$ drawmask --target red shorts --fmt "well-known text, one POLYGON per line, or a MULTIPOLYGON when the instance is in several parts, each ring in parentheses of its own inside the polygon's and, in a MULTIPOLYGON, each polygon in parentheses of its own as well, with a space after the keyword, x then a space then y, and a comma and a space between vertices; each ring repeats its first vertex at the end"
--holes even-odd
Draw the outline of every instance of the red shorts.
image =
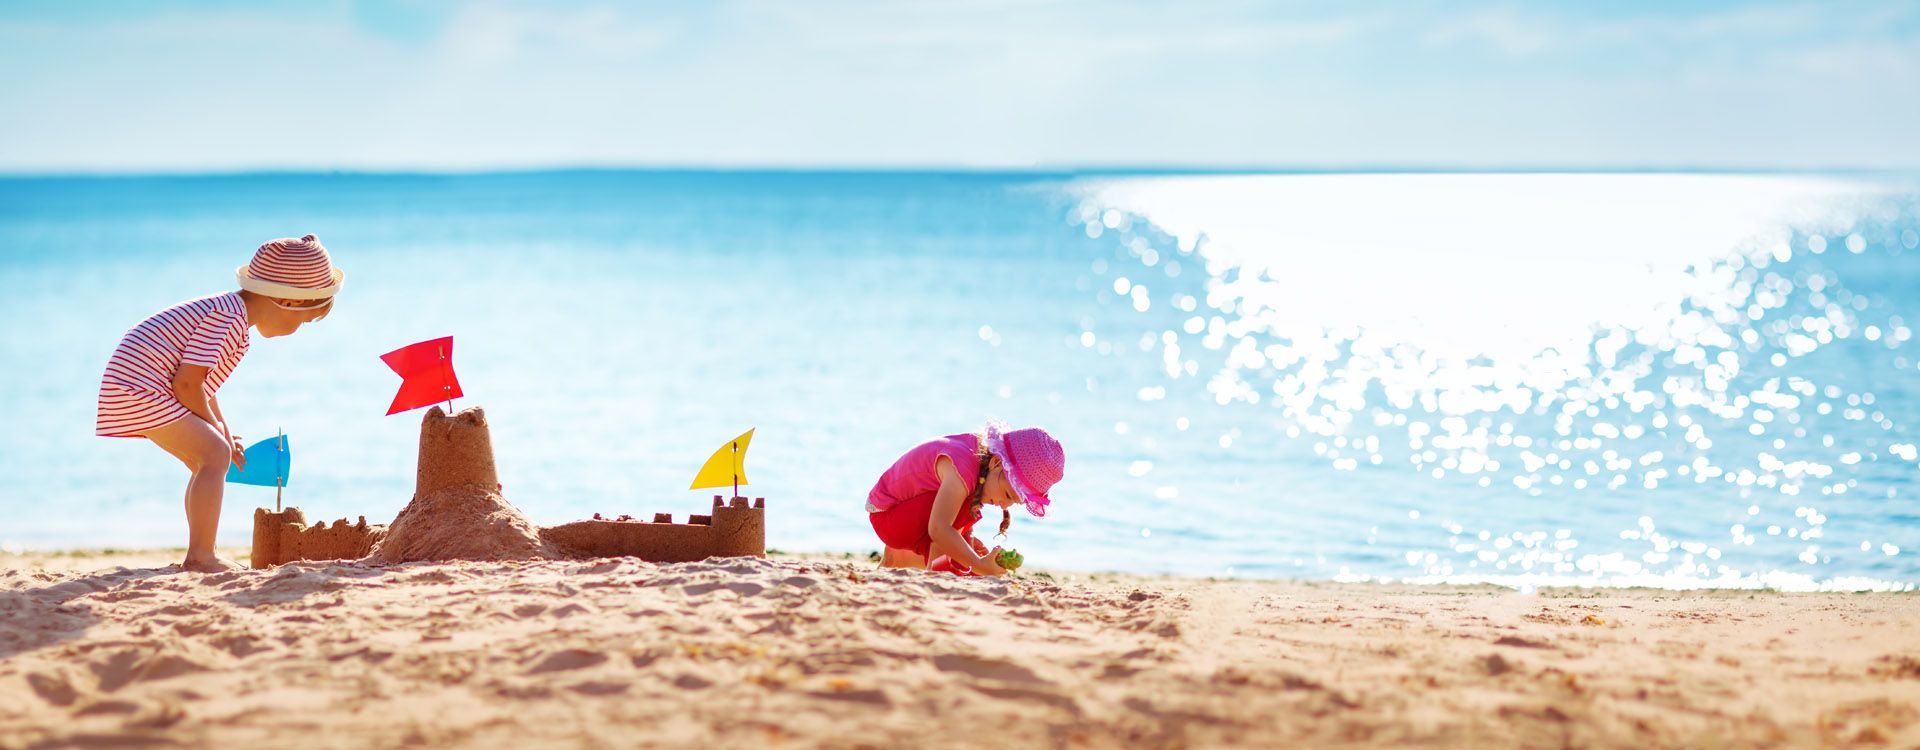
MULTIPOLYGON (((928 557, 932 541, 928 528, 936 492, 927 492, 884 511, 870 513, 870 522, 883 543, 890 548, 911 550, 923 557, 928 557)), ((970 535, 974 526, 982 517, 978 508, 971 511, 963 510, 958 513, 953 526, 964 537, 970 535)))

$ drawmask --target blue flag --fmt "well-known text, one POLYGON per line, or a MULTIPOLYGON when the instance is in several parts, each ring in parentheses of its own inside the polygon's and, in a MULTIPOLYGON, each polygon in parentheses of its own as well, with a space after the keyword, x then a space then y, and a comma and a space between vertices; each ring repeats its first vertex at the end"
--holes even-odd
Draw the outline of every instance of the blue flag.
POLYGON ((245 450, 246 465, 244 469, 230 463, 225 481, 231 483, 278 487, 286 486, 290 468, 290 452, 285 434, 258 442, 245 450))

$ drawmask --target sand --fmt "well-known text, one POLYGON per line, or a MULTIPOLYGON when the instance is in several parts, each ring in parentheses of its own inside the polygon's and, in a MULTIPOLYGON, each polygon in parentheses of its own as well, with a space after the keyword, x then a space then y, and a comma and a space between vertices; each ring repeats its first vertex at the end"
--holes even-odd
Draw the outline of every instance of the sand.
POLYGON ((102 556, 0 556, 0 747, 70 746, 213 747, 1220 747, 1227 746, 1914 747, 1920 744, 1920 595, 1572 590, 1525 595, 1497 588, 1230 581, 1054 573, 1000 581, 877 569, 864 559, 736 558, 659 565, 632 560, 416 563, 383 568, 355 563, 296 563, 269 570, 200 575, 157 568, 179 552, 102 556))
POLYGON ((368 559, 369 563, 393 563, 452 560, 491 561, 549 559, 558 556, 541 538, 540 528, 496 491, 476 485, 463 485, 444 488, 414 499, 390 524, 383 539, 375 545, 368 559))

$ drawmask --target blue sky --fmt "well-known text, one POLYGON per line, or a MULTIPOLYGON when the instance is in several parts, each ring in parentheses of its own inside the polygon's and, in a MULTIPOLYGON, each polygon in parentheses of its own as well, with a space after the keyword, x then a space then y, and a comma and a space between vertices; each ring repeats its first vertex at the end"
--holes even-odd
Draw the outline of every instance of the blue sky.
POLYGON ((190 171, 292 168, 461 170, 550 166, 1004 167, 1008 166, 1920 168, 1920 2, 1777 3, 1239 2, 1145 3, 1026 0, 874 2, 727 0, 706 3, 12 2, 0 5, 0 171, 17 173, 190 171))

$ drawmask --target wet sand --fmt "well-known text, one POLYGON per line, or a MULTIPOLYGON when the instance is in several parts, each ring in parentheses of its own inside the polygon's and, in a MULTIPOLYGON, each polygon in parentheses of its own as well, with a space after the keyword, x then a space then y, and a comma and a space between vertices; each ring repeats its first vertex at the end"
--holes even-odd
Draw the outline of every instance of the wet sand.
POLYGON ((0 746, 287 747, 1222 747, 1227 746, 1920 747, 1920 595, 1550 590, 1527 595, 1500 588, 1205 580, 1125 575, 1034 574, 1007 581, 879 570, 864 558, 787 557, 657 565, 631 560, 502 563, 292 564, 271 570, 205 575, 163 569, 177 552, 0 555, 0 746))

